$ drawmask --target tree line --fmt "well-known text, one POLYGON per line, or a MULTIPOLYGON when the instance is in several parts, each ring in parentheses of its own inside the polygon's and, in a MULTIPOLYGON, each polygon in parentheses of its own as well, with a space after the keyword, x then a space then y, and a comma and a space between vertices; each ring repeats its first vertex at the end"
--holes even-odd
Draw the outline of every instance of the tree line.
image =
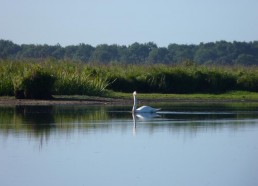
POLYGON ((158 47, 156 43, 150 42, 141 44, 137 42, 127 46, 123 45, 116 45, 100 44, 95 47, 88 44, 71 45, 64 47, 58 44, 56 45, 47 45, 23 44, 19 45, 7 40, 0 40, 0 59, 13 59, 17 60, 24 59, 44 59, 51 58, 59 60, 67 60, 78 61, 86 63, 94 63, 107 64, 111 63, 126 64, 177 64, 191 62, 189 63, 204 64, 229 65, 258 65, 258 41, 248 42, 241 42, 235 41, 233 42, 221 41, 205 43, 201 43, 197 45, 192 44, 188 45, 182 44, 170 44, 166 47, 158 47))

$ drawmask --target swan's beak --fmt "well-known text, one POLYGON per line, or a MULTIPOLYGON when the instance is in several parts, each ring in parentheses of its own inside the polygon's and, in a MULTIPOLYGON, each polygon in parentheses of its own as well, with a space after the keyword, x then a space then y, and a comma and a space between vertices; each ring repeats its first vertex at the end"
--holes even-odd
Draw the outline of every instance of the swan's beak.
POLYGON ((135 90, 133 93, 133 95, 136 95, 137 94, 135 90))

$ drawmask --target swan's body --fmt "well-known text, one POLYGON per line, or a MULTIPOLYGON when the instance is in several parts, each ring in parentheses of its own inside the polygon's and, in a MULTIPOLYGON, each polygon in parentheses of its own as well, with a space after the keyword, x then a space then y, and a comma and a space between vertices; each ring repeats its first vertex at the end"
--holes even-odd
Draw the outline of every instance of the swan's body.
POLYGON ((159 110, 161 109, 159 109, 153 108, 149 106, 143 106, 141 107, 140 107, 136 109, 136 113, 154 113, 158 111, 159 110))
POLYGON ((158 111, 159 110, 161 109, 159 109, 153 108, 149 106, 144 106, 137 108, 137 99, 136 94, 137 94, 135 90, 133 93, 134 101, 134 103, 132 111, 134 113, 154 113, 158 111))

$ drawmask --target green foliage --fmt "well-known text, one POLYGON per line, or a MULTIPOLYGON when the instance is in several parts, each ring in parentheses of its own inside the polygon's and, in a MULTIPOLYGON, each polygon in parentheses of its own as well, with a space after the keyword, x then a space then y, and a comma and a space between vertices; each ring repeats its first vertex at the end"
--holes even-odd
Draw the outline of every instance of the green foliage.
POLYGON ((78 45, 73 45, 62 47, 58 44, 53 46, 45 45, 37 45, 29 44, 17 45, 10 41, 4 40, 0 40, 0 59, 48 59, 67 60, 87 63, 110 64, 181 64, 186 61, 190 61, 199 64, 231 65, 233 64, 249 66, 252 65, 258 65, 258 41, 250 42, 236 42, 238 41, 230 42, 222 41, 205 43, 201 43, 198 45, 189 45, 169 44, 168 47, 159 47, 154 43, 150 42, 142 44, 137 42, 127 46, 100 44, 95 47, 88 45, 82 43, 78 45))
POLYGON ((104 94, 108 85, 107 78, 96 73, 94 69, 77 63, 63 62, 43 61, 39 63, 32 61, 26 60, 28 61, 0 61, 0 96, 12 96, 14 95, 18 98, 49 98, 51 94, 62 95, 71 95, 75 94, 80 95, 100 95, 104 94))
POLYGON ((100 76, 96 76, 96 72, 94 70, 82 65, 73 63, 61 63, 59 64, 55 64, 52 70, 56 74, 57 78, 57 80, 55 86, 55 94, 60 95, 101 95, 104 93, 108 83, 105 77, 100 76))
POLYGON ((9 96, 7 95, 13 96, 14 94, 13 77, 14 77, 19 74, 21 74, 21 69, 27 69, 26 65, 22 66, 21 63, 19 63, 14 64, 13 62, 7 61, 3 61, 5 62, 0 62, 0 95, 3 96, 9 96))
POLYGON ((254 72, 249 72, 247 75, 246 73, 242 74, 239 76, 238 75, 237 81, 238 89, 243 90, 252 91, 256 91, 257 93, 258 89, 258 75, 257 70, 254 74, 254 72))
POLYGON ((102 70, 107 72, 106 74, 109 80, 114 82, 108 86, 109 89, 122 92, 130 92, 137 90, 141 92, 174 93, 219 93, 234 90, 240 90, 257 91, 258 80, 257 76, 258 72, 258 68, 236 67, 202 66, 197 66, 187 63, 184 65, 171 66, 163 65, 151 65, 153 66, 140 65, 112 66, 107 66, 102 70))
POLYGON ((54 83, 56 78, 48 72, 43 69, 39 67, 31 70, 26 73, 25 76, 18 76, 14 77, 13 82, 14 90, 14 94, 16 98, 21 99, 25 98, 28 99, 50 99, 52 96, 52 91, 54 83))
POLYGON ((103 65, 98 65, 78 63, 51 60, 38 62, 28 61, 4 61, 0 62, 0 95, 11 95, 22 96, 30 98, 38 98, 33 94, 38 94, 46 90, 47 95, 55 94, 56 95, 93 95, 97 96, 105 94, 109 90, 121 92, 132 92, 136 90, 140 92, 151 93, 220 93, 234 90, 251 91, 258 91, 258 67, 233 66, 229 67, 223 66, 212 66, 196 65, 187 60, 183 65, 130 65, 119 65, 115 64, 103 65), (33 89, 37 93, 30 93, 33 89))

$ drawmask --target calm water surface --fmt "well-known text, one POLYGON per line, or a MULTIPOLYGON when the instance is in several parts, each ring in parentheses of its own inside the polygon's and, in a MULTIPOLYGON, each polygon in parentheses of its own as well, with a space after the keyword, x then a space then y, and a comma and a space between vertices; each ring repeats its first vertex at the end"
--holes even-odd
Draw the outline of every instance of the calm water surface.
POLYGON ((258 186, 258 106, 252 105, 186 105, 167 104, 158 106, 164 110, 156 115, 134 115, 130 113, 131 107, 123 106, 68 106, 64 107, 58 106, 37 106, 0 107, 0 185, 7 186, 44 186, 48 185, 63 186, 69 186, 73 185, 80 186, 108 185, 113 186, 155 186, 159 185, 164 186, 198 186, 202 185, 217 186, 258 186))

